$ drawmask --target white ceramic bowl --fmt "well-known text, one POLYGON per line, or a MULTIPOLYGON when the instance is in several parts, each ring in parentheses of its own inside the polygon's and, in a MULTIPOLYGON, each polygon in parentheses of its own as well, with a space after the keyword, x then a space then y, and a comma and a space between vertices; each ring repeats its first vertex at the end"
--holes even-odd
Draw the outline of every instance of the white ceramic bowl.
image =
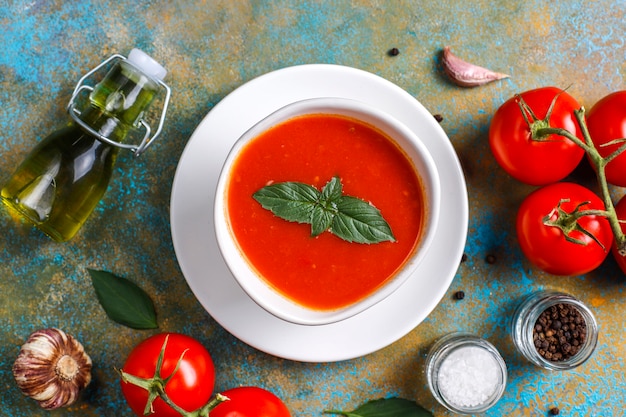
MULTIPOLYGON (((243 290, 259 305, 268 312, 288 322, 305 325, 322 325, 340 321, 360 313, 384 299, 399 288, 413 273, 421 261, 427 254, 438 223, 440 199, 440 182, 436 166, 428 150, 411 130, 390 115, 372 106, 352 99, 336 98, 315 98, 295 102, 276 111, 260 121, 241 136, 233 146, 223 166, 217 185, 215 203, 214 217, 218 247, 228 267, 243 290), (237 159, 240 150, 250 141, 273 126, 294 117, 308 114, 332 114, 350 117, 374 126, 392 138, 403 150, 413 164, 421 181, 425 196, 425 222, 417 247, 411 257, 399 271, 380 288, 362 300, 346 307, 331 311, 311 309, 296 303, 276 291, 257 274, 242 254, 229 225, 226 197, 229 176, 233 162, 237 159)), ((431 279, 434 277, 416 277, 416 279, 431 279)))

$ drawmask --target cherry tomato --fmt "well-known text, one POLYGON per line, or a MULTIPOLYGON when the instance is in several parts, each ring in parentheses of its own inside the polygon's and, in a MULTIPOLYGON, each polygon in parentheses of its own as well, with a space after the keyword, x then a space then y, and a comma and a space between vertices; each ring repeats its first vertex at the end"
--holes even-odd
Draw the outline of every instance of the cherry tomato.
MULTIPOLYGON (((605 157, 617 150, 624 143, 605 146, 603 145, 616 139, 621 139, 626 138, 626 91, 618 91, 603 98, 592 107, 587 116, 587 125, 593 142, 600 154, 605 157)), ((605 170, 607 181, 612 184, 624 187, 626 184, 626 152, 622 153, 606 165, 605 170)))
POLYGON ((553 222, 557 216, 554 210, 562 200, 570 199, 559 206, 569 214, 581 203, 588 201, 591 203, 582 206, 580 210, 604 210, 604 205, 601 199, 589 189, 575 183, 561 182, 543 187, 529 194, 520 206, 517 217, 517 233, 519 243, 524 254, 534 265, 551 274, 558 275, 582 275, 598 267, 607 256, 613 242, 613 235, 609 223, 606 218, 595 215, 586 215, 578 219, 578 224, 585 230, 595 236, 599 243, 580 231, 572 230, 567 236, 585 243, 578 244, 566 240, 564 232, 559 227, 544 225, 544 219, 547 215, 553 222))
POLYGON ((291 417, 291 414, 283 402, 274 394, 264 389, 257 387, 237 387, 221 393, 231 400, 219 404, 217 407, 210 412, 210 417, 291 417))
MULTIPOLYGON (((539 141, 533 139, 530 128, 519 105, 519 97, 513 97, 507 101, 496 111, 491 122, 489 133, 489 141, 492 152, 499 165, 512 177, 522 182, 533 185, 546 185, 563 179, 575 169, 584 155, 584 150, 569 139, 556 135, 551 135, 539 141)), ((549 126, 555 128, 563 128, 582 139, 582 134, 574 115, 574 110, 579 109, 580 105, 572 96, 560 89, 553 87, 545 87, 525 92, 519 95, 538 119, 544 119, 553 100, 558 95, 549 119, 549 126)), ((527 117, 532 120, 527 110, 527 117)))
MULTIPOLYGON (((183 358, 179 368, 172 379, 165 385, 165 392, 176 405, 188 411, 192 411, 199 408, 208 402, 212 394, 215 379, 214 366, 211 356, 201 343, 191 337, 176 333, 162 333, 150 337, 139 344, 132 350, 125 363, 122 370, 129 374, 144 378, 150 378, 154 376, 158 358, 167 336, 167 343, 161 371, 161 378, 167 378, 173 372, 181 356, 184 352, 183 358)), ((148 398, 148 392, 142 388, 127 382, 122 381, 121 386, 123 394, 127 402, 136 415, 143 416, 144 409, 148 398)), ((150 416, 159 417, 180 417, 179 413, 174 410, 161 399, 157 398, 153 403, 154 413, 150 416)))
MULTIPOLYGON (((626 221, 626 195, 620 199, 620 201, 614 206, 619 220, 626 221)), ((621 256, 618 252, 618 247, 614 244, 612 249, 613 255, 622 271, 626 274, 626 256, 621 256)), ((626 223, 620 223, 622 232, 626 233, 626 223)))

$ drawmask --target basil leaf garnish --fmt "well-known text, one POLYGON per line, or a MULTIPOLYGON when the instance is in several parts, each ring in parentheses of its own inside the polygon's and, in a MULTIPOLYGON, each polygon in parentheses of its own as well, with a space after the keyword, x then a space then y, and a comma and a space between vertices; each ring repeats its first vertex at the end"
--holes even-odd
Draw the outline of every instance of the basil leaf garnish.
POLYGON ((395 241, 390 227, 384 219, 377 208, 357 198, 348 196, 343 196, 337 205, 338 213, 333 219, 331 228, 332 232, 343 239, 351 242, 364 243, 372 242, 395 241))
POLYGON ((118 323, 134 329, 153 329, 158 327, 156 318, 156 314, 153 303, 149 296, 138 286, 129 280, 115 275, 109 272, 88 269, 97 298, 109 318, 118 323))
POLYGON ((311 236, 315 237, 319 235, 327 230, 332 226, 334 215, 333 213, 320 207, 316 207, 316 208, 311 214, 311 223, 310 221, 312 227, 311 236))
POLYGON ((341 198, 343 193, 343 189, 339 177, 334 177, 322 188, 322 201, 329 202, 338 202, 341 198))
POLYGON ((292 222, 305 223, 310 223, 311 215, 317 204, 321 193, 315 188, 306 184, 295 182, 285 182, 268 185, 256 192, 253 196, 264 208, 269 210, 279 217, 292 222))
POLYGON ((311 236, 315 237, 324 232, 328 231, 349 242, 364 243, 369 244, 396 240, 389 225, 382 216, 379 210, 370 204, 358 198, 344 195, 339 177, 333 177, 323 188, 321 192, 309 185, 297 182, 286 182, 272 184, 264 187, 253 194, 253 198, 261 204, 263 208, 270 210, 274 215, 288 221, 311 224, 311 236))
POLYGON ((323 414, 337 414, 349 417, 432 417, 433 414, 419 405, 415 401, 399 398, 389 398, 385 399, 373 400, 366 403, 354 410, 349 412, 337 410, 325 410, 323 414))

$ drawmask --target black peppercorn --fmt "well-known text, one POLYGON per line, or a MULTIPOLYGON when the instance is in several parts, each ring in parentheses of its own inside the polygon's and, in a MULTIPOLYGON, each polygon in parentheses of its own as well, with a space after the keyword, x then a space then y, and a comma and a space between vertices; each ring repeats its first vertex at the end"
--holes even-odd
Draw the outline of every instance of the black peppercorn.
POLYGON ((464 291, 458 291, 454 293, 454 298, 458 300, 461 300, 465 298, 465 294, 464 291))
POLYGON ((555 362, 566 360, 570 358, 580 351, 586 339, 586 325, 581 313, 575 306, 565 303, 561 303, 546 309, 541 313, 536 322, 533 329, 533 336, 534 344, 539 354, 547 360, 555 362))
POLYGON ((560 411, 558 407, 552 407, 550 410, 550 415, 559 415, 560 413, 560 411))
POLYGON ((394 47, 395 48, 391 48, 388 52, 389 56, 396 56, 400 54, 399 49, 394 47))
MULTIPOLYGON (((443 120, 443 116, 440 114, 435 114, 434 117, 437 122, 441 123, 443 120)), ((464 255, 465 257, 465 254, 464 255)))
POLYGON ((485 259, 488 264, 494 264, 496 261, 496 257, 494 255, 490 254, 488 254, 485 259))

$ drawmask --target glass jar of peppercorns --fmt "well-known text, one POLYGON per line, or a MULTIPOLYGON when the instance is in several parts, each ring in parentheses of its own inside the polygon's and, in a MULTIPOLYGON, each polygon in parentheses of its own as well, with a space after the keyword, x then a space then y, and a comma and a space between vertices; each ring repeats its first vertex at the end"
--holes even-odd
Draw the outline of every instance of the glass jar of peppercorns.
POLYGON ((596 321, 592 313, 582 302, 570 295, 558 292, 548 291, 541 291, 530 296, 521 303, 513 317, 512 324, 512 336, 514 344, 526 359, 538 366, 551 370, 569 370, 582 364, 591 356, 597 344, 598 330, 596 321))

